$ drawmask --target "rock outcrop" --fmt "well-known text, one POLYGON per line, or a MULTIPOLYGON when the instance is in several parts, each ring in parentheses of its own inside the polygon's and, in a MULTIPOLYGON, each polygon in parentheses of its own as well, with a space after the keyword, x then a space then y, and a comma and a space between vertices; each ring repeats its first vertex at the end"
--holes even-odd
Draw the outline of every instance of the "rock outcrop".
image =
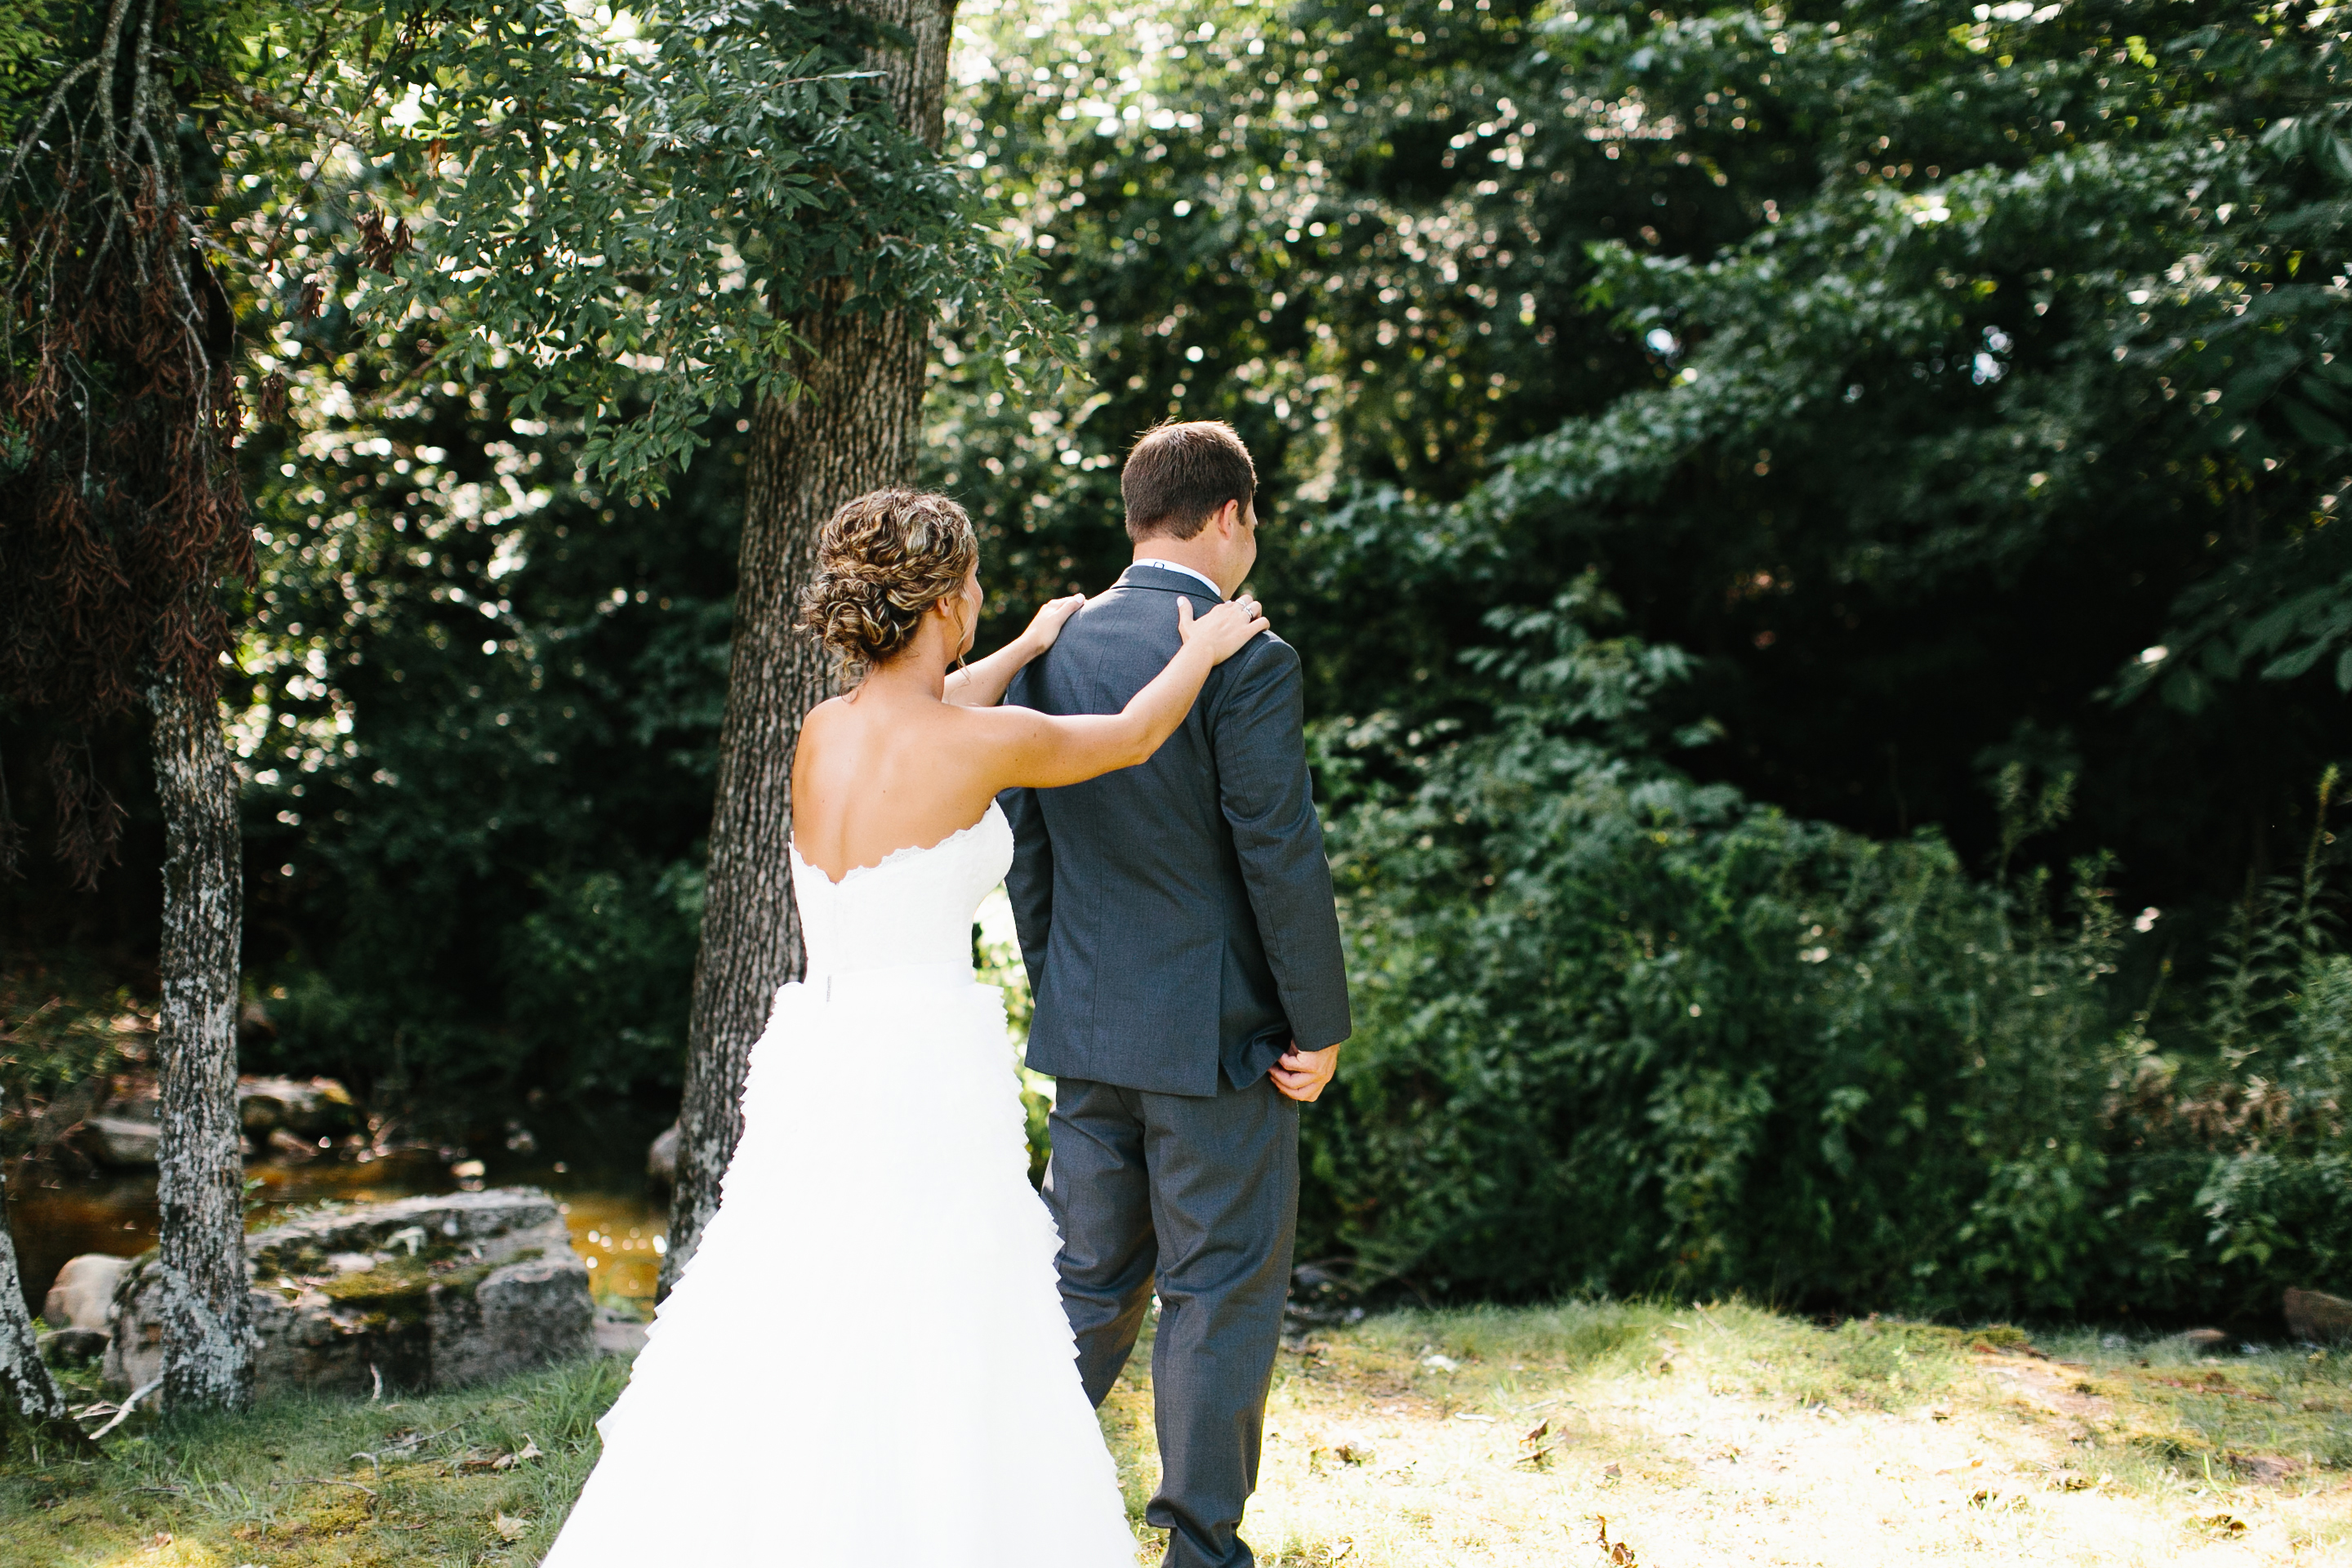
MULTIPOLYGON (((300 1220, 249 1236, 246 1241, 258 1344, 257 1390, 372 1391, 376 1382, 413 1388, 438 1388, 498 1377, 542 1363, 585 1354, 595 1349, 594 1314, 585 1266, 574 1253, 553 1199, 527 1187, 419 1197, 300 1220)), ((141 1258, 116 1294, 118 1318, 104 1367, 110 1382, 137 1387, 158 1375, 162 1353, 161 1292, 154 1253, 141 1258)))
MULTIPOLYGON (((337 1139, 360 1131, 362 1119, 352 1097, 341 1083, 330 1079, 298 1079, 249 1076, 240 1079, 237 1089, 240 1121, 249 1154, 259 1149, 291 1158, 311 1158, 337 1139)), ((121 1168, 153 1167, 160 1133, 157 1100, 153 1082, 142 1080, 122 1088, 81 1125, 89 1152, 102 1164, 121 1168)))
MULTIPOLYGON (((111 1113, 86 1117, 81 1124, 89 1153, 101 1164, 118 1168, 153 1167, 157 1163, 160 1128, 154 1119, 111 1113)), ((120 1110, 121 1107, 110 1107, 110 1112, 120 1110)))
POLYGON ((2284 1292, 2283 1311, 2291 1333, 2299 1341, 2313 1343, 2330 1343, 2352 1338, 2352 1301, 2326 1292, 2291 1288, 2284 1292))
POLYGON ((131 1266, 131 1260, 111 1255, 89 1254, 68 1259, 45 1295, 42 1316, 47 1330, 40 1335, 37 1345, 44 1360, 55 1364, 79 1364, 102 1355, 111 1336, 113 1294, 131 1266))

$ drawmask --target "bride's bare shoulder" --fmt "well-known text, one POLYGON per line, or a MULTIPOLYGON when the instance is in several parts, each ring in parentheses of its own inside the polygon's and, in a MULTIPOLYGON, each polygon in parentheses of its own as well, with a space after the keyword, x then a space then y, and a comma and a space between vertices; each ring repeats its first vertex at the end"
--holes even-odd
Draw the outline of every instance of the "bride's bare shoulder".
POLYGON ((849 712, 850 706, 845 696, 835 696, 817 704, 804 714, 800 726, 803 734, 829 727, 849 712))

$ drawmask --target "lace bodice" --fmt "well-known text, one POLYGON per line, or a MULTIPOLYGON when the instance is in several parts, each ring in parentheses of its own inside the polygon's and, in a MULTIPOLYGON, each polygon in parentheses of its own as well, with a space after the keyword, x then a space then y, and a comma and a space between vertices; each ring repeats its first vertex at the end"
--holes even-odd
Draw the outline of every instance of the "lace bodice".
POLYGON ((971 962, 971 922, 981 900, 1003 879, 1014 849, 1011 827, 1001 810, 992 801, 979 821, 932 846, 902 847, 873 866, 853 868, 837 883, 801 856, 795 844, 791 850, 793 878, 811 978, 861 970, 915 966, 955 966, 969 972, 971 962))

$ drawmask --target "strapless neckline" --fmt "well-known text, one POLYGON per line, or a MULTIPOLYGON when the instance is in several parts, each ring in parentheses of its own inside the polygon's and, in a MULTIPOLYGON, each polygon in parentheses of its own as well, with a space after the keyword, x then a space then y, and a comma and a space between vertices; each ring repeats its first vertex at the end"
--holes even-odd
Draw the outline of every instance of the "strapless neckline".
POLYGON ((789 854, 797 868, 812 871, 829 887, 839 889, 862 877, 871 875, 914 858, 940 851, 980 831, 993 816, 1001 816, 1001 806, 992 799, 978 819, 929 845, 907 846, 890 851, 875 863, 851 868, 836 879, 804 857, 798 848, 796 837, 788 840, 789 854))

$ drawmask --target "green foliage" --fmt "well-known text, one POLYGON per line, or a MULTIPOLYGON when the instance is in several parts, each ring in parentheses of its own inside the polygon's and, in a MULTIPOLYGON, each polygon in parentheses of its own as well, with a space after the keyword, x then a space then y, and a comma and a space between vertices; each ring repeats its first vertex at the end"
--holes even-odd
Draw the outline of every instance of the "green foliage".
POLYGON ((43 1152, 93 1110, 110 1074, 143 1062, 153 1025, 152 1013, 142 1013, 125 989, 107 989, 93 966, 82 963, 58 964, 19 955, 0 971, 0 1160, 43 1152))
MULTIPOLYGON (((1066 328, 1036 297, 1034 260, 1000 243, 959 173, 897 118, 872 58, 911 46, 849 10, 762 0, 686 0, 623 11, 520 0, 393 0, 322 9, 270 0, 194 0, 171 7, 152 65, 176 98, 190 200, 225 230, 266 211, 246 243, 206 249, 256 335, 282 341, 323 307, 334 252, 374 274, 342 278, 338 301, 362 310, 382 350, 424 336, 441 377, 500 380, 529 413, 584 420, 583 455, 601 477, 635 493, 658 494, 702 443, 702 423, 742 396, 792 394, 797 321, 812 310, 949 310, 985 346, 999 384, 1026 387, 1013 364, 1054 377, 1071 352, 1066 328)), ((16 142, 112 22, 113 9, 16 0, 0 7, 0 130, 16 142)), ((0 260, 22 265, 38 230, 28 226, 0 260)), ((265 417, 275 406, 264 363, 251 379, 265 417)))
POLYGON ((301 424, 262 449, 261 581, 241 659, 247 675, 232 732, 248 770, 249 965, 266 979, 276 1037, 247 1057, 289 1069, 334 1072, 373 1099, 429 1109, 539 1089, 576 1104, 667 1096, 677 1082, 700 906, 702 847, 726 663, 742 453, 733 420, 718 421, 716 461, 697 466, 660 508, 613 495, 586 477, 581 428, 528 418, 488 386, 375 380, 338 351, 339 319, 319 321, 300 353, 352 374, 352 383, 297 381, 289 395, 301 424))
POLYGON ((2226 903, 2276 821, 2300 833, 2303 785, 2331 755, 2343 545, 2334 526, 2346 251, 2334 155, 2337 14, 2100 0, 2050 15, 1883 3, 1796 11, 1603 3, 1564 9, 1407 0, 1389 6, 1062 6, 965 15, 987 45, 950 134, 1049 260, 1052 296, 1085 324, 1094 395, 1072 408, 1025 407, 950 368, 935 405, 934 473, 983 516, 1004 619, 1045 593, 1098 585, 1118 563, 1116 462, 1135 430, 1174 413, 1230 417, 1257 452, 1274 520, 1257 586, 1309 660, 1314 710, 1398 730, 1482 721, 1492 696, 1457 659, 1490 610, 1541 605, 1596 566, 1643 638, 1698 658, 1680 714, 1720 721, 1722 742, 1688 765, 1791 811, 1892 838, 1937 822, 1972 867, 1996 859, 2000 826, 1980 783, 2011 760, 2074 774, 2086 809, 2055 835, 2061 859, 2116 848, 2120 889, 2179 914, 2226 903), (2150 679, 2167 683, 2165 704, 2118 702, 2150 679))
POLYGON ((698 0, 618 15, 505 0, 402 0, 385 9, 398 31, 383 72, 400 129, 375 160, 384 179, 413 183, 415 250, 393 261, 394 241, 378 248, 395 282, 371 309, 386 326, 435 321, 443 372, 467 381, 494 372, 530 414, 551 405, 589 418, 582 456, 604 477, 659 490, 661 471, 700 444, 699 426, 720 405, 793 391, 793 321, 810 310, 946 306, 989 328, 997 353, 1054 351, 1055 324, 1034 306, 1031 263, 994 242, 960 180, 892 110, 862 58, 873 47, 900 47, 850 12, 758 0, 698 0))
MULTIPOLYGON (((1665 1289, 1939 1313, 2264 1312, 2281 1284, 2336 1279, 2352 1259, 2342 1118, 2352 963, 2326 942, 2316 840, 2304 882, 2257 900, 2204 1013, 2132 1011, 2114 979, 2125 938, 2098 860, 2082 863, 2062 921, 2042 871, 1990 886, 1970 879, 1935 835, 1888 844, 1789 817, 1683 775, 1666 762, 1658 699, 1685 660, 1587 627, 1613 608, 1585 586, 1542 616, 1498 617, 1515 646, 1486 661, 1513 688, 1491 732, 1421 747, 1411 787, 1369 786, 1334 826, 1360 1013, 1344 1074, 1311 1128, 1310 1250, 1354 1254, 1370 1272, 1467 1296, 1665 1289)), ((1354 778, 1349 752, 1378 738, 1337 725, 1323 733, 1325 777, 1354 778)), ((2063 787, 2013 805, 2021 836, 2060 809, 2063 787)))

